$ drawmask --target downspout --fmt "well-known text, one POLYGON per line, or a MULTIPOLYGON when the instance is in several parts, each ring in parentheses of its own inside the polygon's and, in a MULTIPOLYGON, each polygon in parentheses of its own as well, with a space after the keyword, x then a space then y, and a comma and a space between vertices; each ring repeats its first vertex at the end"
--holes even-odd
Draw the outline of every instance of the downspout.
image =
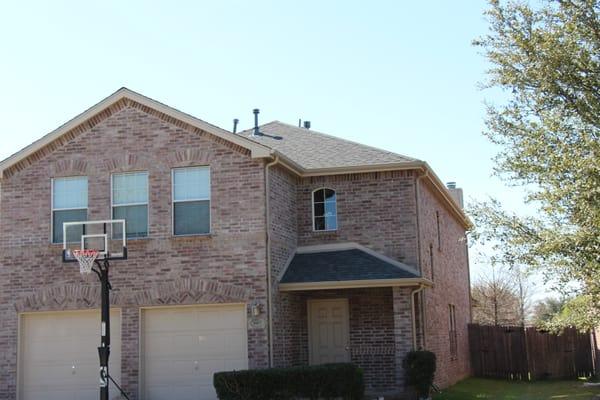
POLYGON ((269 367, 273 367, 273 329, 272 306, 272 277, 271 254, 271 223, 269 202, 270 190, 269 169, 273 166, 279 163, 279 156, 276 155, 273 161, 265 165, 265 213, 266 229, 267 275, 267 301, 268 323, 268 335, 269 357, 269 367))
MULTIPOLYGON (((417 350, 417 340, 416 333, 417 335, 416 324, 416 317, 415 304, 414 299, 416 294, 424 290, 426 285, 420 284, 418 288, 412 291, 411 292, 411 306, 412 326, 413 346, 413 350, 417 350)), ((423 319, 421 325, 423 325, 424 320, 423 319)))
POLYGON ((422 247, 421 240, 420 210, 419 199, 420 181, 428 176, 429 171, 425 169, 424 174, 418 177, 415 182, 415 194, 416 222, 418 235, 417 233, 417 261, 419 269, 422 277, 423 273, 421 262, 422 261, 421 252, 422 247))
MULTIPOLYGON (((420 181, 429 175, 429 171, 424 168, 424 173, 415 180, 415 200, 416 212, 417 234, 417 259, 420 274, 423 278, 423 273, 421 252, 422 248, 421 231, 420 210, 419 201, 420 181)), ((413 342, 413 349, 417 350, 416 325, 415 307, 414 300, 414 295, 422 291, 426 287, 421 284, 417 289, 411 292, 411 297, 413 342)), ((420 304, 421 318, 421 329, 423 336, 423 343, 425 346, 425 316, 424 314, 426 309, 424 305, 425 296, 422 296, 420 304)))

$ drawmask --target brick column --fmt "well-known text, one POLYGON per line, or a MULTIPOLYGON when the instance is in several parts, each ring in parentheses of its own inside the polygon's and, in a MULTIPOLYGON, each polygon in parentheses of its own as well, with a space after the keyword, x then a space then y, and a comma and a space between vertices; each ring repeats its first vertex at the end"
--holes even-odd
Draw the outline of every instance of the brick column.
POLYGON ((139 335, 140 337, 139 315, 140 309, 136 306, 122 306, 121 311, 121 380, 120 385, 129 396, 131 400, 135 400, 138 398, 139 384, 139 335))
POLYGON ((0 399, 16 399, 17 355, 17 338, 18 316, 12 304, 8 302, 0 305, 0 384, 0 399))
POLYGON ((394 330, 395 357, 396 371, 396 386, 399 392, 404 392, 405 388, 405 383, 404 370, 402 366, 403 361, 407 353, 412 350, 413 343, 412 340, 412 320, 410 295, 412 288, 393 287, 393 294, 394 330))

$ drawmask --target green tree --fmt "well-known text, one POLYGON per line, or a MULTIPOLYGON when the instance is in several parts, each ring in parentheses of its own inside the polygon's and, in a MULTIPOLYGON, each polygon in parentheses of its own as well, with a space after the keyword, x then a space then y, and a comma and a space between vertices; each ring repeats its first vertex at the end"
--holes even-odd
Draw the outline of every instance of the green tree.
POLYGON ((539 268, 550 278, 557 280, 559 287, 567 287, 568 282, 575 282, 580 294, 578 307, 589 311, 576 321, 578 327, 585 328, 599 325, 600 293, 600 23, 598 16, 600 6, 596 0, 566 0, 544 1, 535 7, 522 2, 503 2, 492 0, 487 14, 490 24, 490 33, 474 42, 483 52, 490 63, 487 86, 503 89, 507 96, 505 103, 488 107, 486 136, 501 149, 496 158, 496 173, 511 185, 522 185, 530 191, 526 201, 533 204, 537 212, 535 216, 523 217, 506 211, 494 200, 476 205, 472 211, 478 230, 474 232, 475 238, 492 243, 499 259, 508 265, 518 264, 539 268))
POLYGON ((565 299, 558 299, 553 297, 549 297, 538 302, 533 306, 532 317, 532 322, 536 327, 545 328, 547 323, 551 321, 558 315, 559 315, 563 308, 565 303, 565 299))
POLYGON ((590 304, 594 301, 585 295, 581 295, 567 300, 559 312, 553 315, 552 318, 542 324, 544 328, 558 331, 562 328, 567 326, 592 328, 589 323, 589 321, 598 321, 600 318, 598 307, 590 307, 590 304))

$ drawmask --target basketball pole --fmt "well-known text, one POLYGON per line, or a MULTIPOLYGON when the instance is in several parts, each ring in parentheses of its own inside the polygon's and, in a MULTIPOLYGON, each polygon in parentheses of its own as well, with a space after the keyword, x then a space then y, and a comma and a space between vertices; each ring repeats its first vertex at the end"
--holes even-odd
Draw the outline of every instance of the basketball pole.
POLYGON ((98 266, 101 285, 101 343, 98 350, 100 365, 100 377, 99 381, 100 395, 100 400, 109 400, 109 377, 108 364, 110 352, 110 322, 109 299, 109 294, 111 286, 109 282, 109 263, 106 259, 101 263, 98 261, 96 262, 98 266))

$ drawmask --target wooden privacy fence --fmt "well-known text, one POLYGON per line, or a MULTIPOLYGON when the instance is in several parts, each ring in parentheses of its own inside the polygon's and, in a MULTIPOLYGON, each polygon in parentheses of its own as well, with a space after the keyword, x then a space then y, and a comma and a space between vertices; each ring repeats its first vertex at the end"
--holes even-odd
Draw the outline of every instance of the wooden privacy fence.
POLYGON ((520 380, 561 379, 591 376, 594 372, 594 347, 591 335, 569 328, 559 335, 539 331, 535 328, 528 328, 509 326, 489 326, 469 324, 469 338, 472 368, 474 376, 520 380))

